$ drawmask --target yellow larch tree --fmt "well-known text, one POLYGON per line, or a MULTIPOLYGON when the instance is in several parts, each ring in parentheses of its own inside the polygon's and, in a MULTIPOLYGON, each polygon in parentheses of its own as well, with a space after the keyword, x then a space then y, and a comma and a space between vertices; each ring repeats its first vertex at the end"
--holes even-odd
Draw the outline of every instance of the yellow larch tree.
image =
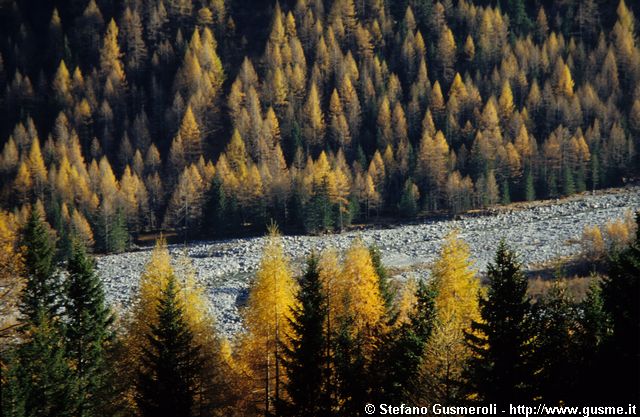
POLYGON ((255 279, 250 289, 248 304, 245 313, 246 334, 241 341, 240 355, 251 382, 251 396, 257 395, 258 409, 267 416, 284 397, 285 375, 281 365, 282 346, 287 343, 290 332, 292 308, 295 304, 296 283, 290 271, 289 261, 285 255, 281 240, 276 227, 271 227, 269 232, 255 279))
POLYGON ((2 153, 0 156, 0 170, 4 173, 12 173, 17 168, 19 160, 19 152, 15 141, 13 137, 10 135, 8 140, 5 144, 3 148, 2 153))
POLYGON ((19 202, 24 203, 28 202, 31 190, 32 190, 33 182, 31 174, 27 164, 24 161, 19 164, 18 169, 13 185, 14 190, 17 194, 19 198, 19 202))
POLYGON ((431 269, 433 284, 437 294, 435 298, 436 318, 433 332, 427 343, 422 371, 425 383, 423 392, 430 402, 439 402, 446 405, 461 398, 460 384, 463 380, 463 367, 471 352, 463 339, 465 332, 470 331, 471 321, 481 321, 478 300, 480 282, 473 267, 467 244, 459 238, 457 232, 451 232, 445 239, 439 255, 431 269))
POLYGON ((318 89, 315 84, 312 84, 310 90, 304 109, 304 114, 303 133, 309 146, 317 146, 323 143, 325 131, 325 126, 324 115, 322 111, 318 89))
POLYGON ((94 238, 92 230, 87 220, 80 211, 74 208, 70 221, 70 228, 73 234, 89 249, 93 247, 94 242, 94 238))
POLYGON ((245 145, 245 143, 238 130, 234 130, 230 141, 225 150, 226 161, 235 174, 236 178, 242 182, 246 177, 248 173, 248 168, 247 163, 248 157, 245 145))
POLYGON ((179 134, 182 140, 182 144, 185 158, 187 164, 195 163, 202 154, 203 150, 201 134, 200 129, 193 113, 191 106, 188 106, 183 117, 179 130, 179 134))
POLYGON ((335 317, 336 329, 341 325, 346 327, 354 340, 358 340, 362 347, 362 354, 366 361, 371 359, 383 335, 387 330, 385 320, 385 304, 380 292, 379 280, 368 249, 360 239, 356 239, 345 254, 342 266, 339 273, 333 283, 335 293, 332 298, 338 303, 335 317))
POLYGON ((65 60, 61 60, 52 82, 52 87, 54 92, 55 98, 60 105, 65 107, 70 105, 73 100, 71 93, 71 80, 69 71, 64 61, 65 60))
POLYGON ((103 42, 103 45, 100 51, 100 71, 102 76, 104 77, 116 86, 124 82, 125 76, 123 65, 120 59, 122 55, 118 42, 118 36, 119 30, 114 20, 112 18, 107 27, 103 42))
POLYGON ((203 194, 205 190, 205 185, 199 172, 196 165, 192 164, 184 169, 174 190, 170 200, 165 219, 165 225, 183 229, 184 233, 189 233, 193 228, 197 227, 197 222, 200 220, 202 212, 203 194))
POLYGON ((344 147, 350 145, 351 137, 347 120, 344 114, 342 104, 340 98, 336 89, 334 89, 331 95, 329 107, 329 123, 328 125, 329 135, 335 145, 339 147, 344 147))
POLYGON ((420 144, 417 159, 417 177, 421 183, 428 197, 428 203, 431 208, 437 210, 440 202, 443 196, 448 173, 449 146, 444 135, 441 131, 437 131, 434 138, 427 133, 423 134, 420 144))
POLYGON ((389 98, 385 95, 380 102, 376 121, 377 133, 377 144, 380 149, 384 149, 387 145, 392 144, 393 133, 391 117, 391 110, 389 98))
POLYGON ((18 226, 19 222, 14 215, 4 212, 0 212, 0 288, 3 288, 0 292, 0 337, 6 337, 8 332, 15 328, 16 320, 18 316, 17 305, 19 300, 19 296, 24 283, 22 276, 24 265, 24 260, 17 246, 18 226))

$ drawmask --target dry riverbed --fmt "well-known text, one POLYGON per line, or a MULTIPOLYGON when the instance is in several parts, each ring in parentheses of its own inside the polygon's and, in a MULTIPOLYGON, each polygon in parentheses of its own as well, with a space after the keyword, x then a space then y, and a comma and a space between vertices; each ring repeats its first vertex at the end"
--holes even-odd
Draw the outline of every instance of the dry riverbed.
MULTIPOLYGON (((610 220, 623 217, 626 211, 640 209, 640 187, 636 186, 580 195, 558 201, 537 202, 496 209, 492 214, 477 216, 463 216, 458 220, 437 221, 406 225, 385 229, 376 229, 321 236, 284 236, 283 241, 286 252, 292 259, 295 271, 299 269, 305 257, 313 250, 320 251, 330 247, 343 250, 359 237, 367 244, 375 244, 381 249, 384 263, 394 269, 405 271, 402 275, 412 274, 418 277, 428 277, 428 265, 435 257, 445 235, 452 229, 458 229, 462 238, 469 244, 478 270, 483 271, 494 253, 497 241, 503 236, 519 253, 526 268, 543 264, 558 258, 575 255, 581 249, 577 242, 585 225, 602 225, 610 220)), ((176 256, 186 250, 193 263, 199 282, 205 287, 220 330, 223 334, 230 335, 241 329, 239 307, 246 298, 248 286, 259 261, 265 238, 248 238, 219 241, 190 243, 186 248, 180 245, 169 248, 176 256)), ((98 258, 98 271, 105 284, 108 300, 118 309, 127 309, 137 289, 138 279, 150 254, 150 249, 98 258)))

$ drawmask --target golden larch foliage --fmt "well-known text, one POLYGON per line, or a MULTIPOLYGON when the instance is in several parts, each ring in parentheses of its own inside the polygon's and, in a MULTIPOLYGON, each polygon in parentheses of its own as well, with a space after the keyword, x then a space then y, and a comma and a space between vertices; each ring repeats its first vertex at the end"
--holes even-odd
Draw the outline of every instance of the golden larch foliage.
POLYGON ((6 337, 7 333, 13 329, 18 315, 17 306, 19 300, 20 292, 25 282, 22 277, 24 265, 24 260, 22 254, 17 248, 18 219, 13 215, 2 211, 0 214, 0 288, 3 288, 0 292, 0 337, 6 337))
POLYGON ((435 298, 436 316, 435 327, 426 347, 423 369, 423 373, 426 383, 424 388, 431 401, 447 403, 461 398, 460 385, 463 380, 463 367, 471 353, 464 339, 464 332, 470 331, 471 321, 481 321, 478 301, 480 282, 471 262, 468 245, 459 238, 456 232, 452 232, 445 239, 440 255, 431 268, 433 284, 437 294, 435 298))
POLYGON ((283 394, 284 372, 281 364, 282 346, 289 341, 291 312, 296 303, 295 298, 297 285, 290 271, 289 261, 286 256, 277 229, 272 227, 263 250, 261 262, 250 290, 248 303, 244 314, 247 333, 241 340, 240 359, 244 364, 251 386, 251 395, 257 395, 256 400, 269 398, 261 408, 267 411, 271 405, 271 399, 280 400, 283 394))
POLYGON ((385 307, 381 294, 377 275, 371 259, 370 253, 361 240, 357 239, 352 244, 345 254, 343 265, 336 285, 340 292, 339 296, 343 318, 350 320, 353 332, 356 337, 362 338, 364 345, 365 356, 372 354, 379 337, 384 328, 384 321, 385 307))
POLYGON ((72 232, 76 237, 82 241, 85 247, 89 248, 93 247, 94 242, 94 238, 92 230, 88 222, 81 212, 76 209, 74 209, 73 213, 70 220, 71 224, 70 224, 72 232))
POLYGON ((582 252, 585 257, 590 260, 593 261, 600 259, 605 253, 605 244, 601 230, 597 225, 592 226, 585 226, 580 242, 582 248, 582 252))

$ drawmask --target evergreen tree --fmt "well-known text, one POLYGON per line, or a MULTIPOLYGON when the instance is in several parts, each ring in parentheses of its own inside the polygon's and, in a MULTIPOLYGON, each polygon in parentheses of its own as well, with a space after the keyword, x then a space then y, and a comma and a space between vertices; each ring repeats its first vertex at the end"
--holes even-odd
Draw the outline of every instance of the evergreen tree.
POLYGON ((329 194, 327 177, 324 177, 319 184, 314 184, 311 198, 306 206, 305 229, 310 232, 321 232, 331 230, 333 226, 333 212, 329 194))
POLYGON ((536 332, 535 353, 533 361, 535 368, 534 395, 539 397, 548 404, 555 404, 571 402, 576 397, 577 379, 575 369, 581 366, 577 359, 577 335, 578 321, 576 307, 571 296, 567 292, 566 283, 557 280, 545 295, 535 306, 534 315, 538 318, 536 332))
MULTIPOLYGON (((615 375, 614 380, 610 380, 609 391, 612 400, 625 401, 637 401, 640 393, 638 377, 638 370, 640 366, 640 310, 638 302, 638 295, 640 291, 640 227, 637 228, 635 241, 626 249, 612 255, 609 262, 609 270, 608 277, 602 281, 602 294, 605 311, 611 316, 612 334, 608 342, 608 358, 610 362, 611 375, 615 375)), ((640 212, 636 212, 636 224, 640 226, 640 212)))
POLYGON ((480 294, 479 299, 481 320, 472 322, 471 331, 466 334, 467 342, 475 354, 470 361, 470 390, 477 395, 479 400, 490 403, 501 403, 505 401, 518 401, 525 403, 533 399, 531 388, 533 373, 531 362, 533 331, 530 308, 530 301, 527 295, 527 279, 522 272, 521 265, 515 253, 507 247, 503 239, 499 244, 493 262, 488 264, 487 270, 488 280, 488 289, 486 297, 480 294))
POLYGON ((201 365, 201 348, 194 341, 194 335, 185 320, 183 308, 178 298, 175 275, 171 275, 158 301, 157 309, 158 323, 150 325, 147 335, 149 348, 145 353, 142 367, 139 371, 138 390, 136 401, 143 416, 148 417, 187 417, 196 415, 193 409, 196 393, 196 386, 195 382, 201 365))
POLYGON ((290 347, 284 349, 283 364, 288 378, 287 391, 290 399, 287 408, 288 413, 293 416, 313 416, 325 414, 330 400, 327 396, 327 386, 324 384, 331 370, 326 368, 327 344, 324 325, 327 316, 325 295, 323 294, 319 271, 318 257, 313 253, 308 259, 305 273, 299 280, 299 288, 296 298, 298 303, 292 308, 290 343, 290 347))
POLYGON ((20 309, 26 323, 36 323, 42 313, 49 320, 57 315, 60 307, 61 283, 54 263, 55 247, 47 226, 37 208, 33 207, 23 231, 22 244, 24 248, 24 259, 27 279, 26 284, 21 296, 20 309))
POLYGON ((393 404, 399 404, 405 401, 409 401, 418 392, 420 368, 423 362, 425 345, 433 329, 435 314, 435 289, 421 280, 415 294, 416 302, 409 314, 408 320, 392 330, 384 339, 375 361, 380 365, 374 369, 375 377, 374 389, 377 401, 393 404))
POLYGON ((518 34, 526 34, 532 28, 533 24, 531 20, 527 14, 525 0, 507 0, 505 3, 505 10, 511 18, 511 25, 518 34))
POLYGON ((346 416, 357 415, 361 412, 362 404, 371 399, 371 375, 367 369, 367 360, 363 340, 352 333, 351 328, 354 324, 349 316, 342 316, 338 323, 335 341, 334 363, 337 383, 336 393, 340 404, 340 414, 346 416))
POLYGON ((398 208, 400 215, 406 218, 415 218, 418 212, 418 203, 419 195, 417 195, 417 188, 410 179, 406 181, 398 206, 398 208))
POLYGON ((27 338, 16 348, 15 360, 11 362, 12 367, 10 371, 7 392, 9 398, 4 399, 9 410, 6 415, 15 416, 44 417, 72 417, 77 415, 77 406, 74 381, 66 357, 65 347, 60 325, 48 317, 44 309, 39 309, 35 318, 31 319, 26 329, 27 338))
POLYGON ((605 344, 610 336, 610 315, 605 311, 600 279, 593 277, 585 298, 580 304, 581 317, 578 335, 578 357, 581 365, 575 369, 577 373, 576 378, 578 382, 576 392, 580 394, 580 401, 595 405, 607 400, 607 390, 602 389, 601 382, 609 378, 608 371, 609 359, 605 344))
POLYGON ((575 183, 571 170, 568 166, 564 166, 562 172, 563 176, 562 191, 564 196, 568 196, 574 194, 576 190, 575 183))
POLYGON ((66 284, 65 298, 67 355, 72 366, 78 404, 77 416, 84 417, 100 416, 111 402, 107 395, 109 386, 106 356, 108 345, 113 335, 110 329, 112 318, 105 304, 102 282, 95 272, 93 260, 87 255, 86 250, 80 241, 75 239, 72 244, 71 255, 67 264, 68 277, 66 284))
POLYGON ((502 184, 501 191, 501 204, 503 205, 507 205, 511 203, 511 199, 510 192, 509 182, 505 179, 502 184))
POLYGON ((525 200, 527 201, 531 201, 535 200, 535 190, 534 181, 532 173, 530 169, 527 169, 527 171, 525 175, 525 200))
POLYGON ((378 279, 379 290, 388 312, 391 309, 395 294, 390 287, 388 271, 382 261, 382 254, 380 248, 372 244, 369 248, 369 254, 378 279))
POLYGON ((205 197, 205 202, 203 210, 207 214, 203 220, 203 231, 209 236, 225 236, 229 231, 233 225, 227 211, 227 197, 220 178, 216 175, 205 197))

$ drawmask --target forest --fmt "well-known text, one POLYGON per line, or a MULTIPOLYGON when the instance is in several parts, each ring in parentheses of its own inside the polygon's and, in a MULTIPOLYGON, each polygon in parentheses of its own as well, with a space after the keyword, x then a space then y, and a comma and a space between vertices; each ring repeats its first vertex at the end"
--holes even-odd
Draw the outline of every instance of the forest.
POLYGON ((74 238, 68 261, 56 264, 53 231, 44 220, 44 212, 33 209, 20 236, 14 233, 5 216, 0 219, 1 265, 0 332, 2 368, 0 406, 5 417, 97 416, 183 417, 222 416, 365 416, 365 404, 428 406, 494 405, 508 411, 509 404, 583 407, 630 406, 640 401, 640 308, 640 211, 635 217, 608 225, 604 236, 598 227, 585 230, 585 257, 598 274, 591 277, 584 297, 575 297, 560 271, 542 294, 533 293, 518 256, 504 240, 491 242, 496 254, 481 279, 467 245, 454 230, 446 237, 431 268, 431 280, 392 280, 376 247, 367 247, 357 238, 343 254, 331 248, 310 255, 301 273, 293 273, 276 226, 272 225, 242 313, 243 331, 231 337, 217 332, 204 289, 196 283, 192 265, 187 255, 172 259, 165 240, 159 239, 139 279, 136 299, 128 313, 113 311, 105 300, 104 286, 81 239, 74 238))
POLYGON ((144 236, 177 235, 184 240, 264 233, 272 221, 285 233, 341 231, 351 224, 438 216, 515 201, 554 198, 629 182, 638 176, 640 129, 640 53, 635 28, 638 5, 603 1, 470 1, 298 0, 279 3, 213 0, 100 0, 61 2, 14 0, 0 3, 0 147, 0 205, 24 225, 31 205, 41 205, 69 255, 71 235, 77 235, 96 252, 121 252, 144 236))
POLYGON ((636 26, 640 2, 621 0, 281 0, 0 0, 0 417, 72 417, 365 416, 365 405, 532 405, 625 406, 640 402, 640 213, 582 231, 583 294, 576 294, 561 264, 537 291, 516 250, 505 239, 486 242, 496 254, 485 270, 476 268, 468 245, 456 230, 449 232, 429 270, 430 279, 395 279, 383 262, 381 250, 355 238, 346 250, 328 248, 311 253, 300 271, 283 249, 282 234, 340 232, 355 226, 442 218, 515 202, 557 198, 636 182, 640 176, 640 48, 636 26), (174 256, 168 243, 266 234, 265 244, 242 307, 242 332, 221 335, 189 256, 174 256), (137 282, 135 298, 125 311, 109 305, 104 282, 96 269, 97 257, 131 250, 155 239, 155 246, 137 282))

